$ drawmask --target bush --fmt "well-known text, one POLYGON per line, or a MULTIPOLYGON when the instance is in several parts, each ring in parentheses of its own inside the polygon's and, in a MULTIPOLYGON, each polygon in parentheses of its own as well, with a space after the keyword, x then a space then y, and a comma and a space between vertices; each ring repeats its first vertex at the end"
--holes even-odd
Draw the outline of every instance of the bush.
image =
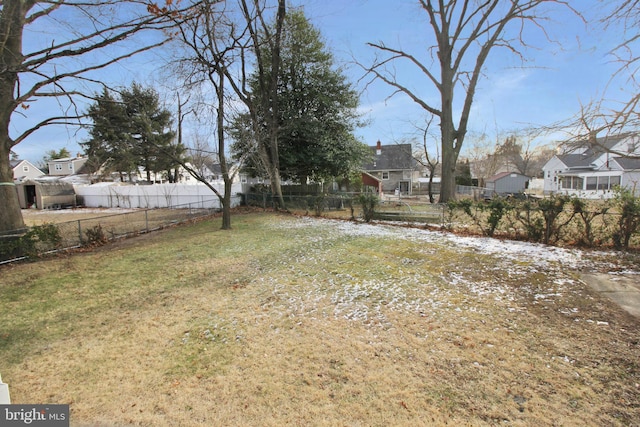
POLYGON ((313 210, 316 216, 321 216, 325 206, 325 194, 319 194, 317 195, 311 195, 307 196, 307 202, 308 208, 313 210))
POLYGON ((91 228, 86 230, 85 233, 86 239, 84 243, 87 246, 98 246, 103 244, 107 242, 108 240, 101 226, 99 224, 91 228))
POLYGON ((0 254, 3 259, 9 259, 13 257, 36 257, 46 251, 55 249, 60 247, 62 240, 58 227, 52 223, 30 227, 23 235, 8 239, 4 239, 0 249, 0 254))
POLYGON ((574 215, 578 217, 582 220, 578 227, 582 231, 582 235, 577 238, 576 243, 585 246, 594 246, 595 242, 594 221, 597 217, 605 215, 608 211, 609 207, 605 206, 599 209, 595 209, 591 211, 588 210, 587 202, 581 199, 575 197, 570 200, 574 215))
POLYGON ((628 249, 630 240, 633 235, 637 233, 640 228, 640 198, 635 197, 632 191, 618 187, 614 201, 616 206, 620 212, 620 216, 617 229, 613 232, 613 242, 615 247, 619 249, 628 249))
POLYGON ((544 226, 543 243, 547 244, 558 241, 560 239, 560 235, 562 228, 572 221, 574 215, 572 215, 564 222, 560 223, 558 220, 560 215, 564 210, 565 205, 572 199, 568 196, 564 195, 555 195, 538 201, 538 207, 542 213, 544 220, 544 226))
POLYGON ((362 207, 363 215, 365 222, 370 222, 374 217, 376 208, 379 203, 379 198, 376 194, 372 193, 362 193, 356 197, 358 202, 362 207))
POLYGON ((462 199, 456 202, 449 202, 447 207, 451 210, 458 208, 462 210, 482 231, 484 235, 491 237, 494 235, 496 230, 504 215, 512 207, 504 198, 495 198, 488 202, 474 202, 470 199, 462 199))

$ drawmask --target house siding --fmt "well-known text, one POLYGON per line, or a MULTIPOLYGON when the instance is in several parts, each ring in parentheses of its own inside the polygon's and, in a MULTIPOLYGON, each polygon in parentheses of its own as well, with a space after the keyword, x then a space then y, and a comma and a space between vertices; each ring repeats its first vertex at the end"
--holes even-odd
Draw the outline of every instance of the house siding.
POLYGON ((19 160, 16 164, 12 164, 13 174, 13 179, 17 181, 20 180, 27 180, 34 179, 45 174, 42 171, 27 160, 19 160))
POLYGON ((49 175, 54 176, 67 176, 77 174, 78 172, 87 161, 89 159, 81 157, 76 158, 72 158, 60 159, 53 160, 48 162, 49 168, 49 175))
POLYGON ((640 171, 632 171, 634 172, 629 172, 623 175, 621 185, 633 191, 636 197, 640 197, 640 171))
POLYGON ((522 192, 526 188, 526 184, 529 180, 529 178, 525 176, 517 174, 512 174, 496 181, 495 184, 495 191, 499 194, 508 194, 522 192))
POLYGON ((563 170, 567 169, 567 167, 556 155, 543 167, 544 177, 544 181, 543 194, 549 194, 558 191, 559 187, 558 184, 558 174, 562 173, 563 170))
POLYGON ((520 193, 524 191, 530 178, 524 175, 515 172, 513 173, 502 173, 488 179, 486 185, 487 192, 485 193, 485 197, 490 197, 495 194, 500 195, 504 195, 520 193))

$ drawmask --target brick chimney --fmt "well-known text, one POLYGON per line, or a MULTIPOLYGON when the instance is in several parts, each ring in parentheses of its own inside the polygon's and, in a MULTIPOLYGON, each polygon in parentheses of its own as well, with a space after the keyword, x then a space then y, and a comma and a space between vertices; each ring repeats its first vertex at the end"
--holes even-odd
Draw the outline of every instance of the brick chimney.
POLYGON ((381 153, 381 144, 380 140, 377 141, 376 150, 376 155, 380 155, 381 153))

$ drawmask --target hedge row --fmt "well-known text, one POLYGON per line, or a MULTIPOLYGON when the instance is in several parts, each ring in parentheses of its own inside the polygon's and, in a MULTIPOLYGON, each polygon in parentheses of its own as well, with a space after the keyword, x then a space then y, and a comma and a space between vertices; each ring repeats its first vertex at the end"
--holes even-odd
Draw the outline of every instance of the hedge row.
POLYGON ((564 195, 558 195, 546 198, 521 200, 498 198, 485 202, 478 202, 468 199, 448 202, 443 224, 450 229, 458 228, 463 224, 472 224, 471 229, 488 236, 498 235, 510 238, 558 245, 567 244, 588 247, 612 247, 626 250, 638 243, 636 238, 640 231, 640 198, 635 197, 631 191, 624 189, 618 189, 614 198, 606 202, 592 202, 564 195))

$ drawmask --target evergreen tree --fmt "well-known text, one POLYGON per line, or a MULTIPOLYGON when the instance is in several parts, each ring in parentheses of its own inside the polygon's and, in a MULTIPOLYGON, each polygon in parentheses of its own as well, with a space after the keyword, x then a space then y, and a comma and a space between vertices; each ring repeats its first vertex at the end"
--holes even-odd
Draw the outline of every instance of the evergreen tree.
POLYGON ((123 90, 119 100, 105 89, 102 94, 97 96, 97 101, 89 108, 88 113, 94 124, 90 131, 91 139, 82 144, 93 164, 102 165, 107 172, 118 172, 121 176, 132 173, 140 166, 146 170, 147 180, 151 180, 151 173, 167 172, 171 181, 170 169, 177 167, 174 157, 184 156, 186 148, 172 142, 176 134, 170 130, 171 120, 171 113, 160 106, 158 93, 151 88, 144 88, 134 82, 130 89, 123 90))
MULTIPOLYGON (((160 106, 159 97, 156 91, 151 88, 142 88, 138 83, 133 83, 132 87, 122 92, 121 96, 125 109, 125 115, 128 122, 127 137, 133 150, 133 154, 138 166, 144 167, 147 177, 147 181, 151 181, 151 172, 164 172, 177 164, 170 157, 176 153, 171 144, 175 136, 174 132, 170 130, 171 120, 171 113, 160 106)), ((182 146, 182 154, 186 151, 182 146)))
POLYGON ((94 124, 90 129, 90 138, 87 142, 81 143, 93 166, 93 173, 102 166, 105 173, 118 172, 122 178, 135 170, 136 164, 126 133, 127 120, 124 105, 105 88, 101 94, 96 96, 96 102, 89 107, 88 114, 94 124))
MULTIPOLYGON (((281 176, 285 178, 306 182, 307 178, 321 180, 331 177, 342 177, 361 164, 369 152, 369 148, 354 137, 353 130, 359 125, 357 112, 358 96, 340 70, 335 68, 332 56, 323 43, 319 31, 310 24, 302 12, 297 11, 288 13, 286 18, 280 55, 282 62, 280 69, 278 90, 279 122, 278 148, 281 176)), ((235 139, 233 150, 237 158, 252 150, 252 141, 243 137, 247 121, 243 116, 235 121, 232 135, 235 139)), ((259 165, 249 162, 246 168, 253 171, 263 170, 259 165)), ((255 93, 260 90, 258 85, 254 83, 251 87, 255 93)), ((265 55, 270 56, 268 50, 265 55)))

